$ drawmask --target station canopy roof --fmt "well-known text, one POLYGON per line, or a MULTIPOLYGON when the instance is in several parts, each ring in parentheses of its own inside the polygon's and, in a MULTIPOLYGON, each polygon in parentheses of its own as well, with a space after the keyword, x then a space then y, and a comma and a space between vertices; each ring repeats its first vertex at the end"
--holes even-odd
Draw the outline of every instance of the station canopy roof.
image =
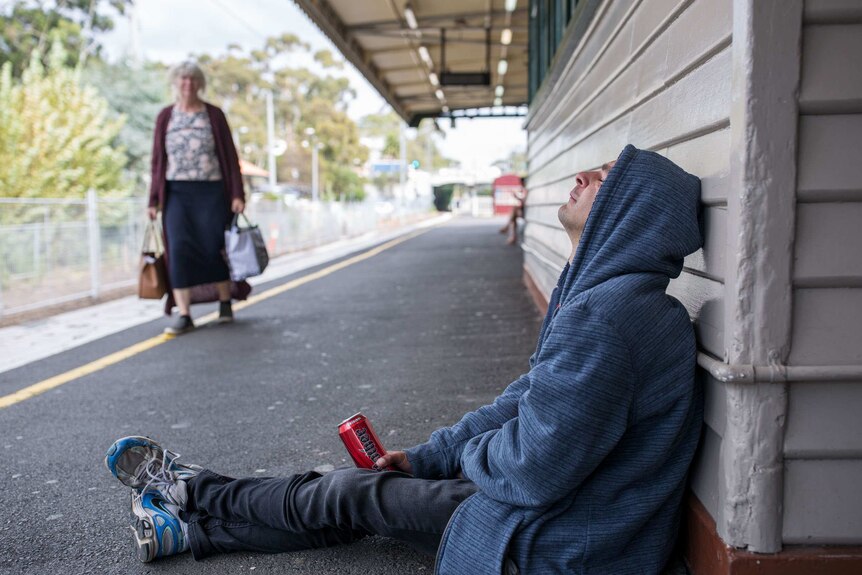
POLYGON ((527 0, 295 0, 349 61, 358 69, 408 124, 415 127, 423 118, 454 117, 524 116, 526 112, 528 82, 527 51, 528 27, 527 0))

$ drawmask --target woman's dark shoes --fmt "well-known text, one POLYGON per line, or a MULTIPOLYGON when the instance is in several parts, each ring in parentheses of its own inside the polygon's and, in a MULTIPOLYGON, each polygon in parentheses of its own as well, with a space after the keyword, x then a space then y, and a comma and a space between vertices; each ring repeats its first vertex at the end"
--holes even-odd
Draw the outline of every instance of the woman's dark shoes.
POLYGON ((174 323, 174 324, 164 329, 164 333, 172 335, 180 335, 191 331, 195 329, 195 326, 190 316, 186 315, 180 315, 174 323))
POLYGON ((220 302, 219 315, 217 321, 219 323, 230 323, 234 321, 234 317, 232 309, 231 301, 224 302, 220 302))

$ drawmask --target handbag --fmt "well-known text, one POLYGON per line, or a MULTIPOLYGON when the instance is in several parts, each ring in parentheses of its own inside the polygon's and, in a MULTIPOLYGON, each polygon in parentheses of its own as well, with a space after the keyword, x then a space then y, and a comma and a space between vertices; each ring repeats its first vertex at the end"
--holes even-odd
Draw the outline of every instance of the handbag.
POLYGON ((269 262, 269 257, 262 234, 258 226, 251 224, 244 214, 236 214, 229 228, 225 232, 225 251, 231 278, 232 280, 237 282, 263 273, 269 262), (240 227, 239 222, 240 215, 245 221, 246 227, 240 227))
POLYGON ((150 220, 145 229, 139 271, 138 297, 142 299, 161 299, 167 291, 167 273, 164 254, 164 247, 160 225, 154 220, 150 220))

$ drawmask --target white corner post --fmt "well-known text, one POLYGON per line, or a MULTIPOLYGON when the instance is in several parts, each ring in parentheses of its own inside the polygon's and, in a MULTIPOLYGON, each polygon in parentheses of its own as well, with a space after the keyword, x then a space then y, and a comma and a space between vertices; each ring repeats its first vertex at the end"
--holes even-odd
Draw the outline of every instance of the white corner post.
POLYGON ((87 217, 89 268, 90 272, 90 296, 96 299, 100 293, 100 269, 101 249, 97 194, 95 190, 91 189, 87 191, 87 217))
POLYGON ((795 222, 796 152, 803 0, 734 0, 731 126, 731 180, 728 197, 728 258, 725 288, 725 363, 746 366, 771 374, 767 381, 726 384, 727 418, 721 453, 722 476, 718 479, 723 507, 717 521, 718 532, 727 544, 754 552, 773 553, 782 549, 783 475, 783 447, 788 388, 783 376, 791 345, 792 301, 792 271, 795 222))

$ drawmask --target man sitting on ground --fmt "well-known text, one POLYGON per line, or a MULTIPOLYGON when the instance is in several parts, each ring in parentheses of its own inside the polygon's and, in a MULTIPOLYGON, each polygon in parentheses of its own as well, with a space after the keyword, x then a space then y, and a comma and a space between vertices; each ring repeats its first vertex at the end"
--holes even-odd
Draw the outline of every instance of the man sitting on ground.
POLYGON ((493 403, 466 414, 456 425, 435 431, 427 443, 382 457, 378 465, 393 465, 401 471, 341 469, 322 475, 312 472, 285 478, 234 479, 176 461, 177 456, 146 437, 123 438, 110 447, 105 461, 113 474, 132 489, 132 507, 139 557, 145 561, 190 549, 195 559, 233 551, 283 552, 350 542, 370 534, 395 537, 437 556, 436 572, 443 574, 558 573, 644 574, 661 572, 674 547, 687 471, 697 444, 702 420, 701 396, 695 381, 696 345, 686 308, 665 293, 670 279, 680 274, 684 258, 702 245, 698 219, 699 180, 658 154, 627 146, 616 160, 596 171, 580 172, 558 216, 572 243, 572 254, 552 294, 529 371, 510 384, 493 403))

